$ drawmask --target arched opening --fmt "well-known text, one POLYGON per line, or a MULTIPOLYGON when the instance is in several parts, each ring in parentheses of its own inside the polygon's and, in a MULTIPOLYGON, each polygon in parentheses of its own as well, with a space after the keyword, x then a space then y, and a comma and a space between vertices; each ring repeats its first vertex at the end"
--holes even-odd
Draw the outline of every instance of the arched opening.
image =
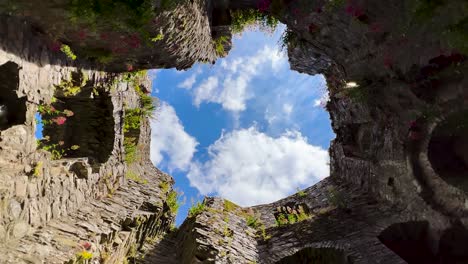
POLYGON ((81 80, 73 79, 67 88, 58 89, 56 95, 56 99, 51 105, 41 106, 40 111, 42 116, 43 130, 43 139, 40 140, 40 147, 51 152, 54 159, 87 157, 92 162, 105 163, 111 155, 113 149, 115 132, 114 131, 113 105, 109 93, 87 85, 80 86, 74 82, 87 83, 81 80))
POLYGON ((350 257, 346 255, 344 251, 332 248, 306 248, 299 251, 292 255, 279 260, 276 264, 311 264, 309 263, 318 264, 351 264, 353 263, 350 257))
POLYGON ((17 125, 24 124, 26 120, 26 97, 18 97, 17 92, 18 87, 19 83, 19 68, 17 64, 12 62, 8 62, 0 66, 0 131, 5 130, 13 126, 17 125))
POLYGON ((425 264, 439 263, 435 261, 435 254, 431 251, 429 235, 428 236, 429 228, 429 224, 425 221, 421 221, 419 222, 409 222, 394 224, 387 228, 378 236, 379 240, 403 259, 410 264, 427 263, 425 264))
POLYGON ((430 141, 428 149, 428 156, 434 170, 441 178, 449 184, 462 190, 466 193, 468 193, 468 111, 463 111, 451 115, 437 126, 433 132, 430 141))

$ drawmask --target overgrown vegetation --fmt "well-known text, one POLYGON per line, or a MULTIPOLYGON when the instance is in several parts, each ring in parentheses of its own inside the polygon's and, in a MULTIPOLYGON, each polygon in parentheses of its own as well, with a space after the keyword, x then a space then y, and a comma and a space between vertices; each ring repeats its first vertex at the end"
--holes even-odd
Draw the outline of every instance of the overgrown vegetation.
POLYGON ((131 170, 128 170, 125 175, 126 178, 134 181, 141 184, 147 184, 148 182, 148 180, 141 178, 141 176, 137 173, 131 170))
POLYGON ((327 198, 332 205, 338 208, 342 209, 347 208, 347 203, 346 201, 343 193, 332 186, 330 186, 327 190, 327 198))
POLYGON ((231 26, 232 32, 235 34, 241 34, 244 30, 254 28, 258 28, 263 31, 270 33, 274 31, 280 22, 274 17, 264 12, 262 12, 257 9, 249 9, 245 10, 235 10, 231 11, 231 15, 232 19, 231 26))
POLYGON ((118 32, 137 32, 144 37, 150 34, 145 30, 149 24, 161 11, 168 10, 175 8, 177 4, 184 2, 186 0, 161 0, 157 6, 158 1, 146 0, 117 0, 113 1, 103 0, 71 0, 71 3, 69 4, 70 20, 73 24, 85 24, 96 31, 100 25, 104 25, 118 32))
POLYGON ((168 182, 164 181, 160 182, 158 186, 161 190, 163 193, 167 193, 169 190, 170 186, 168 182))
POLYGON ((77 57, 68 45, 62 44, 60 48, 60 52, 61 50, 68 58, 72 60, 76 60, 77 58, 77 57))
POLYGON ((257 216, 253 215, 248 215, 247 214, 246 219, 247 226, 254 228, 257 232, 257 236, 261 236, 264 239, 262 240, 267 240, 271 238, 271 236, 266 234, 266 228, 264 224, 257 216))
POLYGON ((124 137, 125 161, 129 164, 136 162, 138 160, 137 145, 139 131, 141 124, 141 117, 142 117, 140 109, 127 109, 125 114, 123 127, 124 137))
POLYGON ((281 50, 284 50, 288 48, 288 46, 293 47, 299 46, 302 47, 304 46, 304 40, 300 39, 299 38, 296 33, 291 30, 287 29, 286 29, 281 36, 279 41, 279 45, 281 50))
POLYGON ((224 199, 224 210, 227 212, 231 212, 235 210, 240 208, 239 206, 230 201, 226 199, 224 199))
POLYGON ((180 204, 178 201, 178 193, 174 190, 173 190, 168 194, 166 202, 170 209, 170 211, 174 216, 177 215, 178 210, 180 206, 180 204))
POLYGON ((206 210, 206 206, 204 202, 198 202, 195 204, 189 209, 188 216, 190 218, 194 217, 203 212, 206 210))
POLYGON ((302 198, 307 196, 306 192, 303 190, 299 190, 301 189, 297 188, 297 195, 302 198))
POLYGON ((63 96, 67 97, 71 96, 75 96, 81 92, 83 88, 87 85, 88 81, 89 81, 87 75, 83 72, 82 71, 74 73, 73 77, 69 78, 69 80, 62 80, 60 84, 56 86, 57 91, 63 94, 63 96))
POLYGON ((250 215, 248 216, 247 216, 246 220, 247 226, 251 227, 255 229, 259 228, 261 224, 260 220, 255 216, 250 215))
POLYGON ((33 176, 38 177, 42 176, 43 164, 42 160, 41 162, 40 160, 39 163, 38 161, 34 167, 33 172, 33 176))
POLYGON ((276 218, 276 225, 278 226, 282 226, 292 224, 303 221, 310 218, 310 216, 304 212, 300 212, 299 214, 295 213, 291 213, 287 214, 283 213, 279 213, 277 217, 276 218))
POLYGON ((224 45, 229 43, 229 38, 228 40, 227 36, 221 36, 219 37, 214 39, 213 42, 217 56, 222 57, 226 56, 226 52, 224 46, 224 45))

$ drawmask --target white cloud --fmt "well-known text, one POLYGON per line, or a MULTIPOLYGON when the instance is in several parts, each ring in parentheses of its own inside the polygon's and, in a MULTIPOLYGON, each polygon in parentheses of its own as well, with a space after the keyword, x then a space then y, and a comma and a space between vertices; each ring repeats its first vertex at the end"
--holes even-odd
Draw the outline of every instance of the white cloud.
POLYGON ((293 110, 293 105, 288 103, 284 103, 286 104, 283 104, 283 112, 287 115, 289 116, 292 112, 293 110))
POLYGON ((152 162, 157 166, 166 166, 171 171, 176 169, 183 170, 187 170, 189 166, 197 147, 198 143, 195 138, 191 136, 186 132, 173 107, 166 103, 162 102, 157 114, 157 118, 151 121, 151 126, 152 130, 151 137, 151 144, 150 153, 152 162))
POLYGON ((287 58, 274 47, 264 46, 261 50, 252 56, 248 57, 240 57, 229 59, 221 60, 220 65, 221 70, 218 74, 209 77, 197 87, 194 90, 194 96, 193 103, 197 106, 204 102, 209 102, 221 104, 223 109, 234 112, 240 112, 246 110, 246 102, 250 99, 254 97, 254 88, 251 83, 254 78, 258 76, 267 75, 271 72, 277 72, 288 64, 287 58))
POLYGON ((194 103, 197 107, 204 101, 210 101, 212 102, 216 100, 215 92, 217 91, 218 82, 218 78, 213 76, 212 76, 207 79, 199 86, 196 89, 194 95, 194 103))
POLYGON ((189 78, 186 79, 176 87, 181 88, 183 88, 188 90, 192 89, 192 88, 196 81, 196 74, 192 74, 189 78))
POLYGON ((329 175, 329 168, 327 164, 329 160, 328 152, 320 147, 310 145, 305 137, 296 131, 286 133, 276 138, 271 137, 258 131, 254 126, 247 129, 237 130, 223 135, 214 143, 208 149, 210 159, 203 163, 193 163, 187 176, 191 183, 195 187, 204 195, 215 194, 233 201, 243 206, 272 202, 293 193, 298 186, 309 186, 329 175))

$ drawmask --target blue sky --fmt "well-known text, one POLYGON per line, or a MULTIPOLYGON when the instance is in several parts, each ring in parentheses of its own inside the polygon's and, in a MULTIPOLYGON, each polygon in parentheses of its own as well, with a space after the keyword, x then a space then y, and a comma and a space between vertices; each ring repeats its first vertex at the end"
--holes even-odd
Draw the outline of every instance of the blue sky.
POLYGON ((281 52, 278 43, 285 26, 281 26, 272 34, 251 30, 233 38, 233 48, 227 57, 217 61, 215 65, 197 64, 188 71, 156 70, 150 72, 153 79, 153 95, 160 99, 161 105, 152 126, 151 159, 156 166, 172 175, 176 182, 175 188, 184 193, 186 201, 181 207, 176 220, 177 225, 181 224, 193 202, 200 201, 204 195, 221 196, 243 206, 272 202, 296 192, 298 188, 305 188, 328 176, 328 146, 334 135, 330 126, 329 116, 322 106, 327 99, 325 81, 322 76, 310 76, 291 71, 285 52, 281 52))

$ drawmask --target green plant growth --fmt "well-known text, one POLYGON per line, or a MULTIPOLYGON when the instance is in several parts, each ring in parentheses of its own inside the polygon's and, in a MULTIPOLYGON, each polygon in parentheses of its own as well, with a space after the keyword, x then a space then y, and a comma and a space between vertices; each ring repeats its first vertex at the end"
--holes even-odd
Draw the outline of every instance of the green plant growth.
POLYGON ((138 153, 137 143, 138 139, 136 135, 138 135, 141 124, 141 119, 142 115, 141 113, 141 109, 126 109, 123 128, 124 136, 125 161, 129 164, 136 162, 139 158, 138 153))
POLYGON ((235 210, 240 208, 239 206, 228 200, 224 199, 224 210, 227 212, 231 212, 235 210))
POLYGON ((160 41, 164 39, 164 34, 160 33, 159 34, 152 38, 151 39, 152 42, 156 42, 160 41))
POLYGON ((262 12, 257 9, 248 9, 246 10, 235 10, 231 11, 231 15, 232 19, 231 26, 232 31, 234 34, 238 34, 242 33, 245 29, 252 28, 258 28, 263 31, 271 33, 275 30, 279 22, 276 18, 264 12, 262 12))
POLYGON ((247 227, 248 226, 254 228, 257 232, 257 237, 259 232, 260 234, 260 236, 264 239, 262 240, 267 240, 271 238, 271 236, 266 234, 266 228, 263 222, 256 216, 251 215, 247 215, 246 218, 247 227))
POLYGON ((180 206, 180 204, 178 201, 178 193, 175 191, 173 190, 168 194, 166 202, 168 206, 170 209, 170 211, 174 216, 177 215, 178 210, 180 206))
POLYGON ((287 29, 288 30, 285 30, 281 36, 279 41, 279 45, 281 50, 284 50, 288 48, 288 46, 293 47, 293 48, 298 46, 300 47, 304 47, 304 45, 305 41, 299 38, 296 33, 291 30, 287 29))
POLYGON ((62 159, 66 151, 72 150, 76 150, 80 147, 76 145, 75 145, 67 149, 66 148, 62 148, 59 144, 54 144, 49 142, 47 138, 41 140, 37 140, 37 148, 40 149, 50 152, 52 155, 52 160, 57 160, 62 159))
POLYGON ((258 229, 261 225, 262 224, 260 220, 255 216, 254 216, 248 215, 250 216, 247 216, 246 220, 247 226, 251 227, 255 229, 258 229))
MULTIPOLYGON (((143 44, 150 45, 154 40, 158 41, 161 36, 154 37, 152 30, 152 23, 163 11, 172 10, 178 5, 188 0, 163 0, 159 1, 147 0, 117 0, 113 1, 107 0, 70 0, 67 6, 69 18, 72 26, 84 26, 94 32, 117 32, 120 34, 130 34, 137 37, 143 44)), ((106 59, 110 57, 104 56, 106 59)))
POLYGON ((141 184, 147 184, 148 182, 148 180, 141 178, 141 176, 133 171, 132 170, 128 170, 125 175, 126 178, 134 181, 141 184))
POLYGON ((197 202, 196 204, 192 205, 193 206, 189 209, 188 216, 190 218, 194 217, 203 212, 207 209, 206 206, 204 202, 197 202))
POLYGON ((141 125, 141 118, 142 114, 141 113, 141 109, 126 109, 125 114, 123 130, 124 133, 130 132, 132 130, 139 130, 141 125))
POLYGON ((67 97, 70 96, 74 96, 80 93, 81 91, 86 85, 88 81, 87 75, 81 71, 76 73, 75 77, 70 78, 70 80, 62 80, 60 84, 56 86, 56 89, 60 90, 63 94, 63 95, 67 97))
POLYGON ((226 56, 226 52, 224 46, 224 45, 229 43, 229 38, 228 40, 227 36, 221 36, 213 40, 213 44, 215 48, 216 55, 220 57, 222 57, 226 56))
POLYGON ((167 193, 169 191, 170 185, 168 182, 164 181, 160 182, 158 186, 161 190, 163 193, 167 193))
POLYGON ((42 174, 43 167, 43 163, 44 162, 40 161, 39 162, 38 161, 34 167, 33 174, 33 176, 38 177, 40 177, 42 174))
POLYGON ((76 60, 77 58, 77 57, 73 52, 69 46, 65 44, 62 44, 60 48, 60 49, 68 58, 72 60, 76 60))
POLYGON ((303 190, 299 190, 301 189, 297 188, 297 195, 302 198, 307 196, 306 192, 303 190))
POLYGON ((327 198, 332 205, 340 209, 347 208, 347 203, 345 199, 344 194, 340 191, 336 190, 336 188, 331 186, 331 187, 328 188, 327 193, 327 198))

